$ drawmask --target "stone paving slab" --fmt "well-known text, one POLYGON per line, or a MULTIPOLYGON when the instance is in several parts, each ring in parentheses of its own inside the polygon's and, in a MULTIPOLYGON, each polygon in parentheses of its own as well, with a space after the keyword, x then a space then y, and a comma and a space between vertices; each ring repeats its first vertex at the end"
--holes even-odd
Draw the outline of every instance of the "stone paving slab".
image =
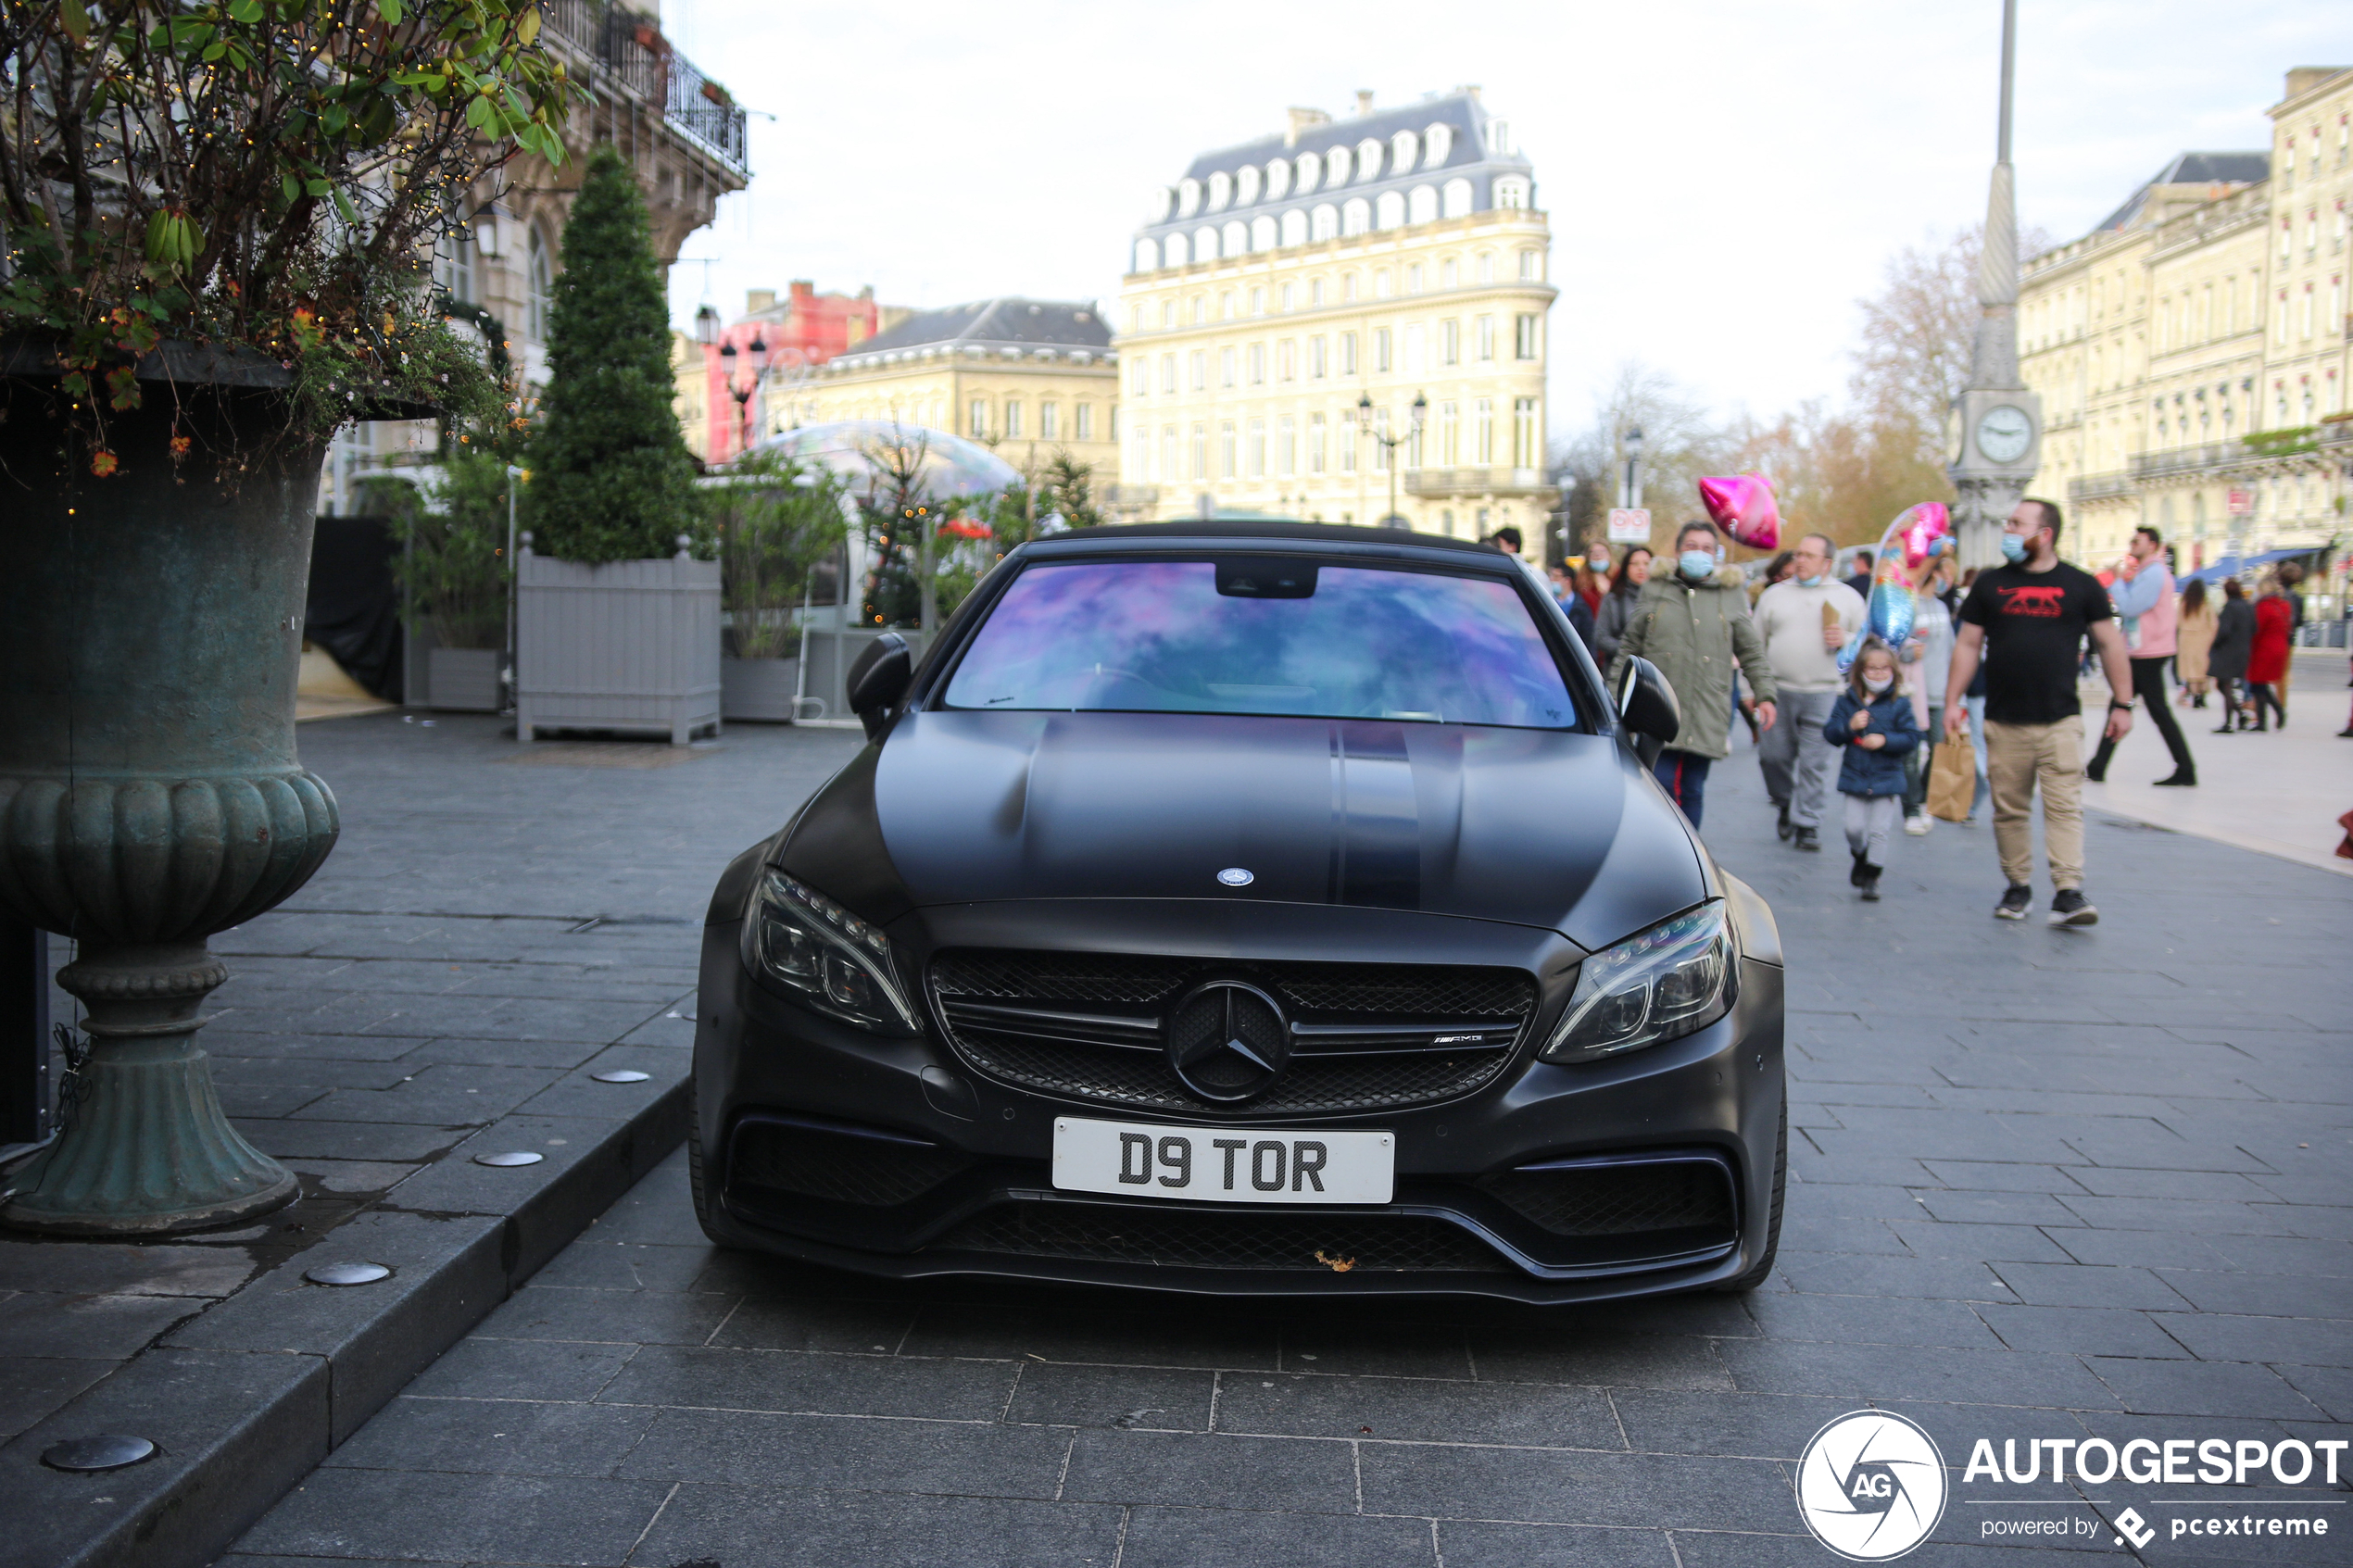
POLYGON ((1708 830, 1719 854, 1774 903, 1791 959, 1792 1184, 1781 1266, 1762 1292, 1549 1312, 1471 1302, 1225 1302, 966 1282, 890 1285, 710 1248, 692 1226, 680 1157, 657 1169, 319 1468, 224 1563, 573 1560, 630 1566, 936 1563, 1611 1564, 1736 1568, 1835 1562, 1801 1526, 1791 1495, 1796 1458, 1826 1420, 1873 1404, 1918 1420, 1943 1448, 1957 1500, 1911 1562, 2033 1568, 2105 1555, 2158 1563, 2353 1562, 2353 1519, 2302 1542, 2158 1540, 2129 1553, 2110 1535, 1988 1545, 1988 1520, 2108 1517, 2128 1499, 2152 1519, 2293 1499, 2302 1513, 2353 1514, 2353 1489, 1962 1484, 1975 1438, 2353 1440, 2353 1114, 2343 934, 2353 927, 2353 884, 2284 860, 2094 818, 2090 888, 2106 915, 2090 932, 1997 923, 1991 834, 1947 826, 1898 843, 1883 904, 1856 902, 1834 854, 1801 858, 1778 846, 1745 755, 1718 770, 1708 830))
POLYGON ((750 730, 697 753, 698 769, 654 772, 554 765, 518 776, 498 766, 516 751, 492 720, 444 720, 429 729, 391 713, 304 726, 305 760, 336 787, 346 827, 338 849, 291 903, 213 941, 232 972, 204 1035, 221 1097, 241 1131, 302 1177, 301 1200, 255 1224, 143 1246, 0 1236, 0 1495, 32 1506, 30 1527, 0 1533, 0 1564, 207 1563, 282 1492, 677 1145, 701 912, 724 861, 774 827, 854 746, 835 732, 750 730), (96 1430, 127 1430, 157 1439, 163 1456, 114 1476, 66 1476, 36 1463, 50 1442, 96 1430), (390 1282, 346 1292, 308 1285, 300 1273, 321 1258, 362 1258, 396 1268, 390 1282), (544 1155, 541 1164, 494 1171, 471 1157, 519 1148, 544 1155), (652 1074, 644 1085, 594 1085, 588 1068, 635 1066, 652 1074))

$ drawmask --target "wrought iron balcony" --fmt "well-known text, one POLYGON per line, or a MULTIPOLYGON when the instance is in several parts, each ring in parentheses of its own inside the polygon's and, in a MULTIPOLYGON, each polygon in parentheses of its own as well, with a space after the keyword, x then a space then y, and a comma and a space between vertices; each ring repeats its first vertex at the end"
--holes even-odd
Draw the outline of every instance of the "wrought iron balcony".
POLYGON ((721 86, 676 52, 653 18, 619 5, 591 0, 549 0, 546 27, 560 49, 591 67, 583 83, 599 96, 617 92, 658 113, 672 129, 703 147, 738 176, 747 173, 747 113, 721 86))
POLYGON ((2114 471, 2071 479, 2068 485, 2070 500, 2075 503, 2133 494, 2136 488, 2133 475, 2114 471))
POLYGON ((2191 473, 2221 471, 2244 468, 2262 460, 2264 454, 2253 452, 2237 440, 2177 447, 2134 456, 2130 459, 2133 478, 2147 479, 2191 473))

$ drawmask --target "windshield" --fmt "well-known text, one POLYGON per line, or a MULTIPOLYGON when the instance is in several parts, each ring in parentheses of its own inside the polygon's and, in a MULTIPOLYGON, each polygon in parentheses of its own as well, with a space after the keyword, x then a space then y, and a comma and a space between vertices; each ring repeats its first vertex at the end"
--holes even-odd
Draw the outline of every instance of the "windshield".
POLYGON ((1577 719, 1562 673, 1515 587, 1491 578, 1307 562, 1290 557, 1185 561, 1083 561, 1029 565, 1009 587, 979 629, 946 690, 948 707, 985 710, 1091 709, 1337 717, 1566 729, 1577 719))

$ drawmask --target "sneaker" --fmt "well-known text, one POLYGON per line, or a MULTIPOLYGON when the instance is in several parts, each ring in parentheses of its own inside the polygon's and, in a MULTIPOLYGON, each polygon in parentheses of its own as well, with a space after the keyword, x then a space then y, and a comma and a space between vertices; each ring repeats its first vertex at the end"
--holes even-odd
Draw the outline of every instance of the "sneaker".
POLYGON ((1905 832, 1910 836, 1926 836, 1932 829, 1932 821, 1923 813, 1916 813, 1906 818, 1905 824, 1905 832))
POLYGON ((1851 851, 1853 862, 1850 873, 1850 885, 1859 888, 1864 886, 1870 873, 1869 864, 1863 851, 1851 851))
POLYGON ((2090 926, 2098 923, 2098 911, 2079 889, 2066 888, 2057 891, 2051 905, 2048 922, 2051 926, 2090 926))
POLYGON ((1817 830, 1801 826, 1793 829, 1793 847, 1796 850, 1819 853, 1821 847, 1817 830))
POLYGON ((2082 777, 2088 782, 2098 784, 2105 784, 2105 769, 2085 768, 2082 777))
POLYGON ((1777 834, 1783 843, 1789 841, 1795 830, 1791 819, 1789 804, 1784 802, 1778 807, 1777 834))
POLYGON ((2009 921, 2022 921, 2026 919, 2031 909, 2032 896, 2031 886, 2024 884, 2012 884, 2007 889, 1994 912, 1995 918, 2009 921))
POLYGON ((2177 769, 2171 775, 2154 782, 2154 787, 2195 787, 2197 782, 2195 771, 2187 769, 2177 769))
POLYGON ((1881 901, 1880 886, 1881 869, 1876 867, 1866 867, 1867 874, 1860 884, 1860 897, 1863 901, 1881 901))

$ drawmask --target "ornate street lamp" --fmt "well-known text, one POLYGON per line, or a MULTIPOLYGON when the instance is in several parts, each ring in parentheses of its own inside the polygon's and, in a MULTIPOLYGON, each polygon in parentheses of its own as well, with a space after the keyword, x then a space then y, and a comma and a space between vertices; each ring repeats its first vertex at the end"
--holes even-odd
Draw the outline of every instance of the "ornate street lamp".
POLYGON ((1410 408, 1411 424, 1406 433, 1392 437, 1377 433, 1374 426, 1375 407, 1368 394, 1361 395, 1357 409, 1360 429, 1386 449, 1390 490, 1389 514, 1383 521, 1383 526, 1402 526, 1402 520, 1398 517, 1396 494, 1397 477, 1396 448, 1417 436, 1423 427, 1428 408, 1426 397, 1419 391, 1410 408))
POLYGON ((752 445, 752 420, 749 407, 759 393, 768 367, 769 351, 761 334, 757 330, 744 355, 750 373, 749 380, 739 383, 735 376, 736 350, 731 343, 721 349, 725 383, 729 394, 736 401, 742 435, 738 456, 749 454, 752 445))

